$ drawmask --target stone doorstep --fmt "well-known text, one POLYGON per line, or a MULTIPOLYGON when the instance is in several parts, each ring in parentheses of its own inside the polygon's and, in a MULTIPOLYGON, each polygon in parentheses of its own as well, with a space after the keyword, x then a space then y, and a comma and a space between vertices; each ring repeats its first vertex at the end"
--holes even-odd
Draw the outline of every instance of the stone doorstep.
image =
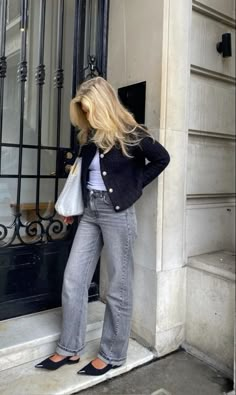
POLYGON ((190 257, 188 259, 187 267, 189 267, 204 271, 210 274, 213 274, 234 282, 235 282, 235 253, 225 250, 221 250, 223 251, 218 251, 210 253, 203 254, 190 257))
POLYGON ((77 372, 97 355, 100 340, 96 339, 88 343, 80 362, 74 365, 66 365, 55 371, 49 371, 41 369, 37 369, 33 366, 42 359, 29 362, 11 369, 6 370, 0 373, 0 393, 6 395, 70 395, 74 393, 90 387, 109 379, 127 372, 138 366, 142 365, 154 359, 153 353, 139 344, 135 340, 130 339, 129 344, 127 360, 125 364, 121 367, 110 371, 104 375, 95 377, 92 376, 78 375, 77 372))
MULTIPOLYGON (((60 334, 61 318, 61 308, 57 308, 37 313, 2 321, 0 321, 0 371, 14 367, 39 358, 45 357, 55 352, 55 346, 60 334)), ((105 304, 98 301, 89 303, 88 308, 88 320, 86 338, 87 342, 100 338, 101 334, 105 307, 105 304)))

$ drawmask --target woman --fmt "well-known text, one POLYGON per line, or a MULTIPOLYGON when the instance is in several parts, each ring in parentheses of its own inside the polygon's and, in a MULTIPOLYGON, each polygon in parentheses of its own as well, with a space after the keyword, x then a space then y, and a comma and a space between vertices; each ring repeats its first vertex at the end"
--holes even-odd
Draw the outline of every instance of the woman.
MULTIPOLYGON (((80 129, 79 138, 82 160, 82 191, 85 209, 77 230, 65 271, 62 294, 62 303, 63 319, 61 336, 56 349, 56 353, 36 366, 53 370, 65 364, 77 363, 84 346, 86 327, 88 290, 104 243, 107 253, 109 283, 102 336, 98 356, 77 373, 96 375, 101 375, 111 369, 122 365, 126 359, 131 325, 133 274, 134 269, 133 254, 134 241, 137 235, 136 217, 134 203, 142 195, 142 189, 157 177, 169 163, 170 157, 165 148, 155 140, 146 129, 137 123, 132 115, 121 105, 115 91, 107 81, 99 76, 83 83, 80 87, 75 98, 71 101, 70 110, 71 122, 80 129), (145 163, 146 158, 150 163, 145 163)), ((73 219, 69 216, 64 222, 72 223, 73 219)))

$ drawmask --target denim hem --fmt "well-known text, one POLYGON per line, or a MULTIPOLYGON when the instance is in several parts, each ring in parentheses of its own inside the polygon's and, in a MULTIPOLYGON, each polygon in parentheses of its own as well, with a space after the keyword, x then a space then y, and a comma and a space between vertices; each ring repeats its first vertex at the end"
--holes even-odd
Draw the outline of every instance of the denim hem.
POLYGON ((83 352, 84 346, 82 347, 78 350, 77 351, 71 350, 58 344, 57 344, 56 348, 56 352, 61 355, 69 356, 73 356, 78 355, 82 350, 83 352), (61 352, 62 350, 62 354, 61 352))
POLYGON ((112 364, 114 366, 119 366, 123 365, 126 360, 126 358, 120 359, 107 358, 104 354, 100 351, 97 356, 98 356, 98 358, 102 360, 104 362, 108 364, 112 364))

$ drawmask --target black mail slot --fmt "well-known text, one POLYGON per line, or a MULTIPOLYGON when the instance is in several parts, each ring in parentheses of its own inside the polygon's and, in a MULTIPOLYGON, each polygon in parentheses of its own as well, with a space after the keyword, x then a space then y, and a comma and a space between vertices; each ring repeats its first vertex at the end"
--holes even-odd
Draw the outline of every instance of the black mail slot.
POLYGON ((145 109, 146 87, 146 81, 143 81, 138 83, 123 87, 118 88, 118 95, 120 100, 125 107, 133 114, 136 121, 141 124, 145 124, 145 109))

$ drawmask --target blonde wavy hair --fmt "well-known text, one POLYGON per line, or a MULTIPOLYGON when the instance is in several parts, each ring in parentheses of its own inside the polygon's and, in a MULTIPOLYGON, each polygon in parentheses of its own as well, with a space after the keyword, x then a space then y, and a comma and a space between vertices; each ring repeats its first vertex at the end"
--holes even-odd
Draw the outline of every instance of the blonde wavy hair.
POLYGON ((72 124, 79 129, 78 138, 80 146, 92 141, 106 153, 111 149, 114 145, 120 147, 125 156, 132 157, 128 151, 128 146, 138 145, 144 136, 144 134, 151 136, 149 132, 141 125, 136 122, 132 114, 121 104, 115 91, 111 85, 102 77, 96 77, 82 83, 79 87, 75 96, 70 103, 70 119, 72 124), (86 105, 86 113, 82 110, 86 105))

